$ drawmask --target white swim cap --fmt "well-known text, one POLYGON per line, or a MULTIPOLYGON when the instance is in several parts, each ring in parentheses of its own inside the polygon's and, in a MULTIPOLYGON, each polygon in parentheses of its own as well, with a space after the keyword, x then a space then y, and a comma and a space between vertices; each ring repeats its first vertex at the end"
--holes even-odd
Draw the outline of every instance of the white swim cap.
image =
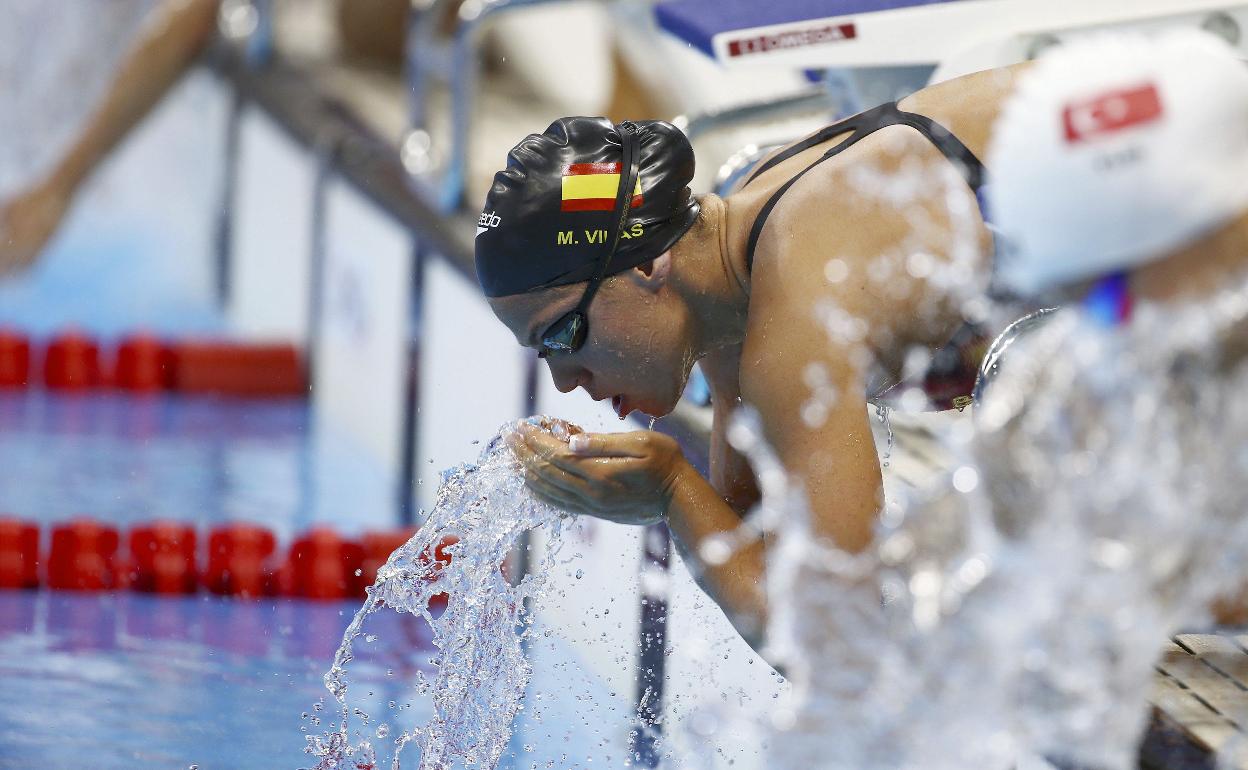
POLYGON ((1016 93, 1007 100, 994 131, 987 166, 993 177, 986 191, 988 215, 1004 238, 994 270, 994 286, 1024 295, 1149 262, 1220 226, 1248 208, 1248 69, 1221 40, 1200 32, 1181 31, 1150 38, 1139 35, 1098 35, 1053 50, 1021 77, 1016 93))

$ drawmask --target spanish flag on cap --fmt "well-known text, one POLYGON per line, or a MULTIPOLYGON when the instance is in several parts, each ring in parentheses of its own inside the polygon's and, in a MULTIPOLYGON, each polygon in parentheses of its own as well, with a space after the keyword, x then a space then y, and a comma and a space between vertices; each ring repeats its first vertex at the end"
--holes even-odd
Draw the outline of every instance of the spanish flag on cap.
MULTIPOLYGON (((616 162, 570 164, 565 166, 562 173, 562 189, 561 212, 606 211, 613 211, 620 182, 621 163, 616 162)), ((633 194, 631 207, 636 208, 644 204, 640 178, 638 178, 633 194)))

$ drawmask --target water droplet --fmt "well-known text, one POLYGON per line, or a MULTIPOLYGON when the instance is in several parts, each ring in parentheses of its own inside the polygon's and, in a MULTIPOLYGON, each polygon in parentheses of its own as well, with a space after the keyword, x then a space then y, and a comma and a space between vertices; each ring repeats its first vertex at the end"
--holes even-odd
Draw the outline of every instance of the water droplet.
POLYGON ((952 483, 955 489, 962 493, 969 493, 975 490, 979 482, 979 475, 975 468, 970 466, 960 466, 954 473, 952 477, 952 483))
MULTIPOLYGON (((325 720, 331 731, 308 741, 324 766, 375 765, 375 755, 369 742, 355 743, 347 738, 351 730, 368 724, 369 715, 349 701, 347 666, 353 659, 352 642, 363 636, 365 642, 376 642, 378 635, 361 633, 366 617, 381 609, 427 616, 430 599, 441 594, 451 597, 441 615, 429 619, 436 654, 429 657, 431 669, 416 672, 416 690, 423 697, 451 697, 460 702, 475 702, 479 706, 461 709, 463 714, 477 714, 466 722, 444 721, 435 732, 418 725, 395 738, 395 743, 417 742, 423 754, 433 740, 449 750, 448 763, 495 766, 507 748, 512 717, 521 710, 531 670, 522 643, 532 619, 527 616, 527 602, 544 588, 543 576, 556 572, 555 547, 562 532, 562 513, 532 497, 504 441, 489 441, 477 465, 467 465, 444 472, 433 510, 426 515, 418 534, 391 556, 360 611, 352 618, 325 683, 351 721, 325 720), (495 554, 510 552, 522 533, 545 528, 545 540, 551 547, 539 550, 527 578, 513 587, 499 568, 495 554), (432 555, 452 554, 449 563, 432 555), (480 649, 491 649, 490 656, 477 656, 480 649)), ((385 738, 390 726, 380 724, 374 732, 377 739, 385 738)), ((411 702, 396 707, 400 713, 412 708, 411 702)))

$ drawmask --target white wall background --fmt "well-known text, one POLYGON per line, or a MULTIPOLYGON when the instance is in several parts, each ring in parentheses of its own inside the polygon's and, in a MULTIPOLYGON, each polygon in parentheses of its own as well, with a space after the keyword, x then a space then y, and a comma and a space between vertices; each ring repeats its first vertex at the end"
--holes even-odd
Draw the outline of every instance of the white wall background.
MULTIPOLYGON (((352 500, 346 493, 337 505, 365 511, 385 511, 387 524, 396 522, 397 484, 401 474, 413 276, 413 242, 407 231, 344 181, 331 179, 325 192, 326 223, 320 331, 314 352, 313 390, 315 443, 320 461, 357 454, 369 458, 387 483, 370 486, 387 499, 352 500)), ((342 517, 346 511, 326 510, 323 500, 318 518, 342 517)))
POLYGON ((427 509, 432 502, 443 470, 476 459, 482 449, 504 423, 522 417, 525 367, 523 353, 508 330, 494 318, 475 284, 442 259, 429 257, 423 277, 424 304, 420 334, 421 360, 418 378, 416 473, 418 506, 427 509))
POLYGON ((281 128, 258 108, 248 106, 240 117, 234 214, 231 238, 229 316, 232 329, 245 338, 286 340, 302 343, 308 336, 313 209, 315 202, 311 193, 316 179, 316 161, 312 153, 290 140, 281 128))

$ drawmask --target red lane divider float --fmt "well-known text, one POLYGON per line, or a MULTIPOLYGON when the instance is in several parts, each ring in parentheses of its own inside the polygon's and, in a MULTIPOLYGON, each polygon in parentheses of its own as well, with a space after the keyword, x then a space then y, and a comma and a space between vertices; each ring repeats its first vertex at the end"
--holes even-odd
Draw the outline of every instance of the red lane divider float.
POLYGON ((93 339, 80 332, 70 330, 53 337, 44 354, 44 383, 47 388, 54 390, 80 390, 98 387, 101 383, 100 355, 98 343, 93 339))
POLYGON ((0 519, 0 589, 23 589, 34 588, 39 585, 39 531, 35 525, 8 517, 0 519))
POLYGON ((114 350, 107 351, 91 336, 78 330, 65 330, 50 338, 40 355, 23 332, 0 328, 0 388, 20 388, 28 386, 36 357, 41 361, 43 386, 52 391, 81 391, 108 386, 135 392, 177 391, 182 393, 245 397, 306 397, 308 385, 302 354, 297 346, 281 343, 254 343, 216 340, 164 340, 143 332, 122 337, 114 350))
POLYGON ((50 588, 89 591, 109 590, 117 586, 116 557, 120 539, 117 529, 88 519, 81 518, 53 527, 51 548, 48 564, 47 584, 50 588))
MULTIPOLYGON (((123 537, 116 528, 83 517, 53 526, 47 562, 41 559, 39 525, 11 517, 0 517, 0 589, 33 589, 42 585, 55 589, 94 591, 123 589, 162 594, 192 594, 200 590, 241 598, 280 596, 325 600, 361 598, 392 551, 405 543, 416 531, 409 529, 365 533, 358 541, 346 538, 326 527, 314 527, 295 539, 283 555, 272 531, 250 523, 232 523, 211 529, 201 555, 199 534, 194 524, 164 521, 136 526, 123 537)), ((451 556, 446 550, 459 540, 448 536, 432 552, 420 556, 424 563, 450 564, 451 556)), ((445 605, 446 596, 433 597, 431 605, 445 605)))
POLYGON ((372 532, 366 533, 360 538, 364 551, 361 580, 366 587, 375 583, 378 570, 389 558, 391 554, 410 539, 416 532, 416 528, 411 528, 384 532, 372 532))
POLYGON ((194 593, 198 586, 196 559, 197 538, 195 529, 189 525, 176 522, 160 522, 135 528, 129 534, 129 554, 130 562, 129 585, 134 590, 166 594, 185 594, 194 593))
POLYGON ((283 595, 320 599, 338 599, 362 594, 365 584, 361 581, 364 552, 361 544, 344 539, 328 528, 318 527, 310 530, 292 544, 287 560, 279 572, 283 579, 279 579, 278 592, 283 595))
POLYGON ((204 341, 175 342, 171 347, 172 389, 188 393, 209 393, 240 396, 301 396, 307 394, 307 383, 300 354, 294 346, 281 344, 262 345, 204 341))
POLYGON ((29 339, 24 335, 13 330, 0 328, 0 388, 25 388, 29 382, 31 351, 29 339))
MULTIPOLYGON (((428 564, 433 561, 437 565, 434 570, 435 574, 451 563, 452 557, 447 548, 460 542, 458 538, 452 535, 443 538, 434 549, 432 554, 427 550, 420 554, 421 563, 428 564)), ((450 598, 444 592, 431 597, 429 601, 430 608, 445 609, 450 598)))
POLYGON ((124 338, 117 347, 113 380, 114 387, 137 392, 153 392, 172 387, 174 362, 171 350, 156 337, 146 334, 136 334, 124 338))
POLYGON ((203 582, 204 586, 213 593, 254 598, 268 593, 266 569, 276 548, 276 539, 272 532, 262 527, 243 523, 236 523, 215 530, 210 534, 208 563, 203 582))

